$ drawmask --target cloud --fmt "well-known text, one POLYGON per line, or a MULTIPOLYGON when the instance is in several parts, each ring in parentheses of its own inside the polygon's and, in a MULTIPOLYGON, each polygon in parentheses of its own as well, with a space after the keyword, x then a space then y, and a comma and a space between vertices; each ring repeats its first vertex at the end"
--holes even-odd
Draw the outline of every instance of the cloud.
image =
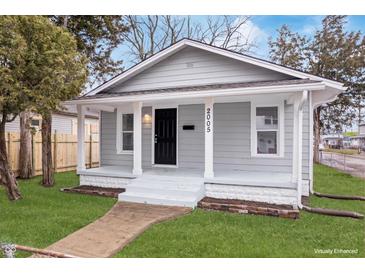
POLYGON ((304 24, 302 28, 299 31, 299 33, 310 36, 313 36, 316 31, 321 28, 321 27, 323 16, 309 16, 308 19, 309 17, 308 23, 304 24))
MULTIPOLYGON (((263 48, 267 44, 268 34, 256 25, 251 19, 247 19, 247 16, 239 16, 234 20, 233 25, 238 25, 243 22, 244 22, 237 30, 231 38, 229 44, 228 42, 228 47, 237 44, 241 44, 254 45, 247 47, 249 53, 254 53, 256 49, 263 48)), ((216 40, 217 44, 224 41, 216 40)))

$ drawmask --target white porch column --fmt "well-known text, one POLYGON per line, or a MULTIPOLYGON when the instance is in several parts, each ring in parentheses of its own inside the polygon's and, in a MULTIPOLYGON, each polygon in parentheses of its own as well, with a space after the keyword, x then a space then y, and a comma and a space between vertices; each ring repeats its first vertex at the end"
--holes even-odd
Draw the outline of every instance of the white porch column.
POLYGON ((213 178, 214 176, 213 163, 213 135, 214 127, 213 118, 214 102, 214 98, 210 97, 205 99, 205 153, 205 166, 204 177, 207 178, 213 178))
POLYGON ((134 102, 133 105, 133 114, 134 120, 133 127, 133 174, 136 175, 141 175, 142 173, 142 102, 134 102))
POLYGON ((77 171, 80 171, 86 169, 85 162, 85 151, 84 147, 85 147, 84 143, 85 139, 85 107, 81 105, 77 105, 77 114, 78 112, 77 121, 77 145, 78 149, 77 162, 78 160, 77 167, 77 171))

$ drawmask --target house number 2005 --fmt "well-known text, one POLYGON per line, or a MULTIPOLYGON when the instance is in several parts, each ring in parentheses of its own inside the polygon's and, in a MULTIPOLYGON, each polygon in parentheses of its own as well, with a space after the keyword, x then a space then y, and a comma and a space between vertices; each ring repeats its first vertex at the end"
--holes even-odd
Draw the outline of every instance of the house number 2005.
POLYGON ((208 108, 206 110, 206 130, 208 133, 211 132, 211 110, 212 109, 208 108))

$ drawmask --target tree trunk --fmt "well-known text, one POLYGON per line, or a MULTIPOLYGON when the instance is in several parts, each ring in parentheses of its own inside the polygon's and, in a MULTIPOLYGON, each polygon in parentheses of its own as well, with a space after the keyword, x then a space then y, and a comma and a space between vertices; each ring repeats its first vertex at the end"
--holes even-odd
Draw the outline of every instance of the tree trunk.
POLYGON ((28 179, 32 177, 34 173, 33 169, 32 158, 32 135, 30 126, 31 114, 30 112, 22 112, 20 115, 20 144, 19 167, 19 177, 21 178, 28 179))
POLYGON ((10 200, 17 200, 21 198, 21 196, 14 173, 11 169, 8 159, 6 147, 5 130, 5 118, 3 118, 3 120, 0 125, 0 183, 4 185, 6 187, 8 196, 10 200))
POLYGON ((42 124, 41 128, 42 138, 42 170, 43 176, 42 185, 48 187, 50 187, 54 185, 54 174, 52 162, 52 145, 51 140, 52 142, 51 136, 52 138, 51 130, 52 118, 50 114, 48 115, 44 115, 42 118, 42 124))
POLYGON ((320 126, 321 128, 320 119, 320 115, 321 107, 318 107, 318 108, 314 110, 313 119, 314 119, 313 123, 314 121, 314 139, 315 137, 313 151, 314 158, 314 162, 319 163, 320 161, 320 154, 319 150, 320 140, 320 126))

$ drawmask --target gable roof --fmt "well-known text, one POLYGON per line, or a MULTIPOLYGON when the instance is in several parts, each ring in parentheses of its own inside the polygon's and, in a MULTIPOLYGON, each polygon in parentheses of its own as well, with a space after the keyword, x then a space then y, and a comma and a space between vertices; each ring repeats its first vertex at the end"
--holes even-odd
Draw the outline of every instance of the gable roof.
POLYGON ((215 46, 206 44, 202 42, 186 38, 183 39, 153 55, 118 75, 105 82, 82 96, 83 97, 87 97, 98 93, 117 84, 123 83, 134 76, 158 63, 186 47, 192 47, 200 49, 233 59, 258 66, 264 68, 274 71, 292 76, 301 79, 308 79, 322 82, 326 85, 333 88, 344 90, 343 84, 339 82, 317 76, 297 70, 281 65, 262 59, 215 46))

